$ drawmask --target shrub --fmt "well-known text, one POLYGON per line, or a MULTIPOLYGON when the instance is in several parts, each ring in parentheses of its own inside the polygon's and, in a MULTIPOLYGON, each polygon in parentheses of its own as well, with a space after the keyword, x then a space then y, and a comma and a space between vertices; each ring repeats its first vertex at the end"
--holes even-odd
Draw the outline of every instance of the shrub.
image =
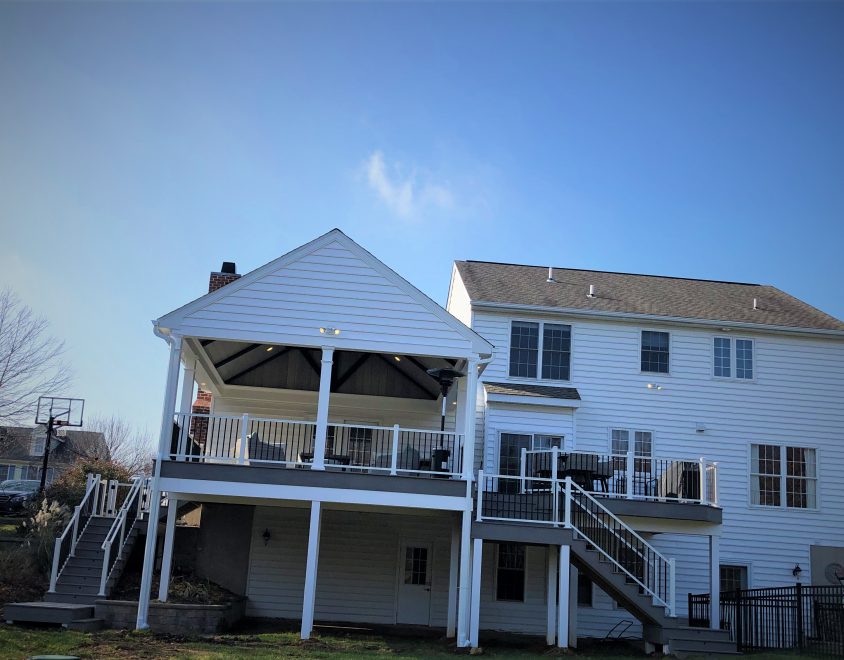
POLYGON ((114 479, 124 483, 129 482, 132 476, 128 470, 120 464, 107 460, 81 458, 76 461, 74 465, 55 480, 46 492, 47 499, 72 508, 80 503, 84 495, 88 473, 100 474, 103 479, 110 480, 114 479))
POLYGON ((72 515, 72 510, 68 506, 60 504, 56 501, 49 502, 46 498, 31 517, 27 518, 21 525, 25 533, 25 539, 23 543, 23 549, 27 551, 30 559, 41 574, 47 574, 51 568, 52 555, 56 538, 67 525, 72 515))
POLYGON ((29 548, 22 546, 0 551, 0 605, 11 602, 25 602, 39 599, 47 586, 46 576, 39 568, 35 559, 29 548))

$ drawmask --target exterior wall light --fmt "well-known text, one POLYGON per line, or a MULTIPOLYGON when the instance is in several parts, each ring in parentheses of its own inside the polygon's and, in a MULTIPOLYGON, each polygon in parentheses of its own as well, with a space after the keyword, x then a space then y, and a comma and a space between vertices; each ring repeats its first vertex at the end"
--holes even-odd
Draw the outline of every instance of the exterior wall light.
POLYGON ((262 536, 264 543, 266 547, 271 539, 271 535, 270 531, 267 527, 263 532, 262 536))
POLYGON ((340 334, 340 328, 320 327, 319 330, 321 334, 338 335, 340 334))
POLYGON ((792 575, 796 578, 799 579, 801 574, 802 574, 802 569, 799 564, 795 564, 795 566, 792 571, 792 575))
POLYGON ((660 385, 655 383, 648 383, 646 388, 653 390, 661 390, 664 388, 660 385))

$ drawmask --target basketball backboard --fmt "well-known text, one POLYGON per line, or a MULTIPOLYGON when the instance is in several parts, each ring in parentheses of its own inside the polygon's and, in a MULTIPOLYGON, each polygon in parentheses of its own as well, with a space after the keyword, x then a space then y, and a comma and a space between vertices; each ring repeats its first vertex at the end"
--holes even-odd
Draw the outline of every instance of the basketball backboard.
POLYGON ((43 396, 39 398, 35 423, 47 425, 52 417, 54 427, 62 426, 81 427, 83 422, 84 400, 72 398, 43 396))

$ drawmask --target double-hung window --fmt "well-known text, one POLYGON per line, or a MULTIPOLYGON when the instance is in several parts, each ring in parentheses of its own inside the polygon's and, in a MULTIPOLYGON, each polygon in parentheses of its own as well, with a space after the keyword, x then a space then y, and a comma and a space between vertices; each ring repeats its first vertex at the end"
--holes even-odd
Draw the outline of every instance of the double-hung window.
MULTIPOLYGON (((501 433, 499 440, 499 474, 503 476, 517 477, 521 475, 522 450, 531 451, 549 450, 555 447, 564 448, 564 435, 501 433)), ((526 458, 525 474, 529 476, 536 476, 536 471, 544 468, 550 472, 550 456, 546 454, 529 454, 526 458)), ((499 479, 498 492, 516 492, 519 484, 516 479, 499 479)))
POLYGON ((652 331, 642 331, 641 336, 641 371, 652 373, 669 373, 670 344, 668 332, 652 331))
POLYGON ((713 338, 713 375, 718 378, 733 378, 741 380, 752 380, 754 376, 754 349, 753 340, 747 339, 724 337, 713 338))
POLYGON ((496 601, 524 601, 525 591, 525 574, 526 546, 518 543, 498 543, 497 548, 496 585, 496 601))
POLYGON ((760 506, 811 509, 817 508, 817 473, 816 450, 812 448, 783 446, 767 444, 751 444, 751 504, 760 506))
POLYGON ((509 376, 521 378, 538 378, 550 380, 570 380, 571 345, 571 326, 563 324, 539 322, 513 321, 511 325, 509 376))
POLYGON ((747 566, 739 565, 731 565, 721 564, 719 567, 719 576, 720 594, 727 594, 734 593, 736 590, 748 588, 748 583, 747 566))
POLYGON ((611 449, 614 456, 621 456, 625 455, 632 449, 636 457, 649 457, 652 455, 653 441, 653 435, 651 431, 640 431, 625 429, 612 429, 611 434, 611 439, 612 445, 611 449), (631 437, 633 441, 633 445, 631 447, 631 437))

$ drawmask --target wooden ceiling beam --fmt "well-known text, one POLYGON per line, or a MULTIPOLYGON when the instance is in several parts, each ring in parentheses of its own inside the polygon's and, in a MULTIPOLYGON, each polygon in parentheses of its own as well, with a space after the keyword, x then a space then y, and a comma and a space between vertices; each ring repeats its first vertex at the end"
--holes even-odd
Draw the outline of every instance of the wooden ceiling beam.
POLYGON ((261 346, 261 344, 250 344, 245 348, 223 359, 218 362, 214 362, 213 365, 216 370, 243 356, 261 346))
POLYGON ((427 388, 419 382, 410 374, 401 369, 398 365, 380 353, 377 353, 372 355, 374 355, 400 374, 409 382, 420 391, 424 392, 428 399, 434 400, 439 396, 434 394, 427 388))

